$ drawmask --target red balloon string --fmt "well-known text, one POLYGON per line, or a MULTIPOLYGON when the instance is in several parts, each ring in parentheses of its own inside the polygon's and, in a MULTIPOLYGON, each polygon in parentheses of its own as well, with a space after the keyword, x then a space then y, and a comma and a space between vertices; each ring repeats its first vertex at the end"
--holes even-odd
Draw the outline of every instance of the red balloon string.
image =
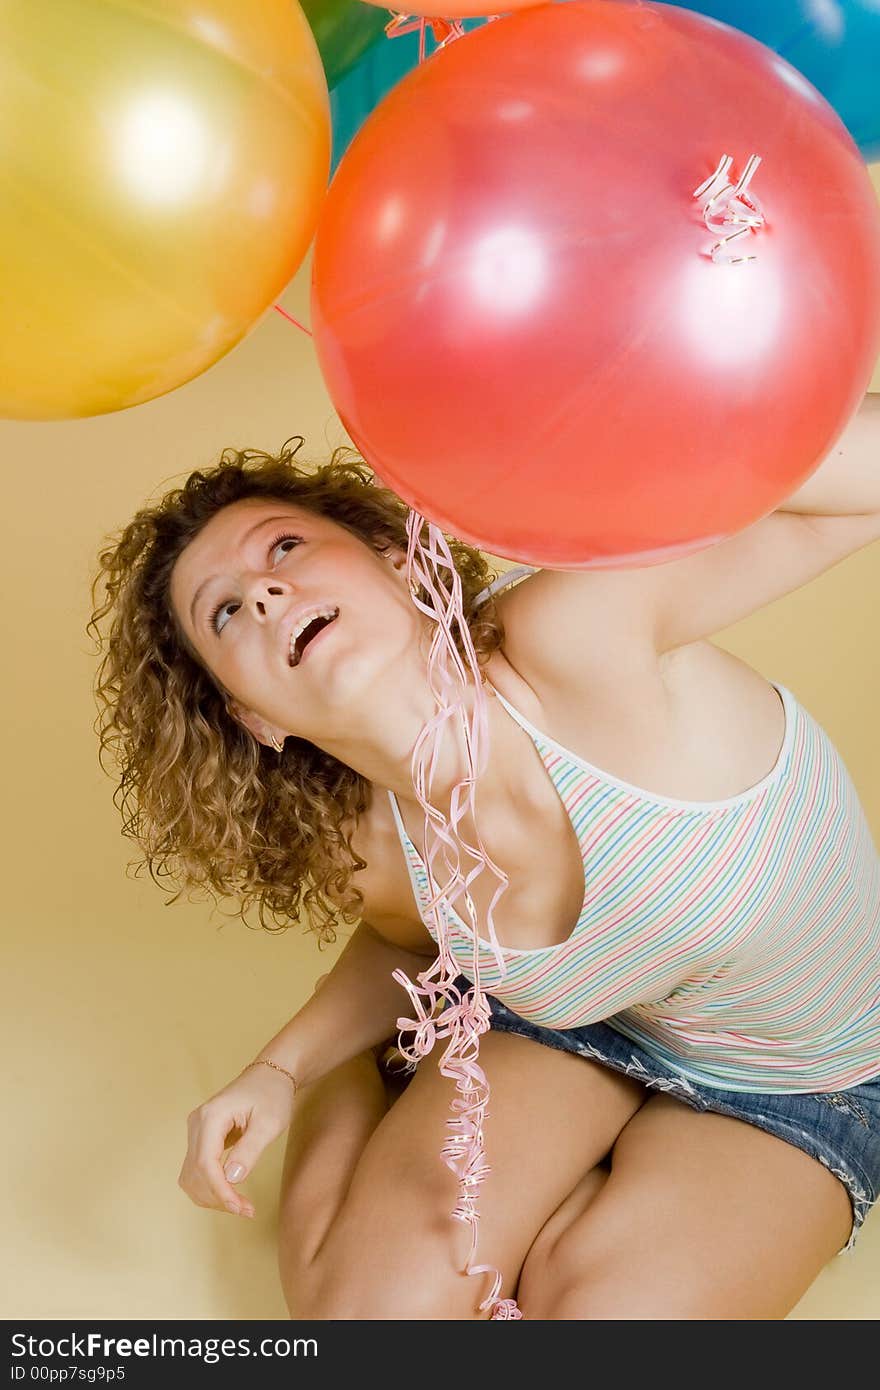
POLYGON ((310 330, 302 324, 294 317, 278 304, 272 306, 285 318, 310 336, 313 336, 310 330))

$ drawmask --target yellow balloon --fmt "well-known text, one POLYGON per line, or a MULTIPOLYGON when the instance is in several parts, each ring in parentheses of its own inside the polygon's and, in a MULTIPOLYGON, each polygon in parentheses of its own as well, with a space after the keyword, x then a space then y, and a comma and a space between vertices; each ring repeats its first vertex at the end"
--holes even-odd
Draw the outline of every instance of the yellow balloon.
POLYGON ((310 27, 296 0, 136 0, 1 0, 0 34, 0 417, 34 420, 92 416, 147 402, 196 377, 238 343, 295 274, 312 240, 330 168, 330 105, 323 65, 310 27))

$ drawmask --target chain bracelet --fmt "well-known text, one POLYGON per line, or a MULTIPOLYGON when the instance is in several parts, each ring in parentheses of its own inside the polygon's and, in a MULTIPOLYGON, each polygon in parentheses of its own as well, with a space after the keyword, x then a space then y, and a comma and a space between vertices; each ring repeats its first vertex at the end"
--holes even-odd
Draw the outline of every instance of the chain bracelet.
POLYGON ((268 1065, 281 1072, 287 1076, 293 1084, 295 1094, 298 1089, 298 1083, 294 1075, 289 1071, 283 1067, 267 1058, 259 1058, 246 1065, 242 1070, 242 1074, 252 1067, 262 1064, 268 1065))

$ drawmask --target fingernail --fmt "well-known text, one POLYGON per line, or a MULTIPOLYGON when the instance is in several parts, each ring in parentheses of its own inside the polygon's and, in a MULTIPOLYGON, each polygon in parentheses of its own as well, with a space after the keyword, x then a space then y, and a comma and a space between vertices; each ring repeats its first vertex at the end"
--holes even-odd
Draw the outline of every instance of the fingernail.
POLYGON ((233 1162, 226 1167, 225 1172, 227 1179, 231 1182, 239 1180, 244 1172, 244 1166, 237 1162, 233 1162))

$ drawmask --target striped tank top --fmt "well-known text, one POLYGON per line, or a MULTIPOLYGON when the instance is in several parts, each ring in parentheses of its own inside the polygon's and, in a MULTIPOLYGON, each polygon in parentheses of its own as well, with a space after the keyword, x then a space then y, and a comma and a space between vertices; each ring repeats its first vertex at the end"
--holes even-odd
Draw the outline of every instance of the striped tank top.
MULTIPOLYGON (((647 792, 588 763, 536 728, 496 690, 497 699, 533 740, 576 832, 584 865, 585 891, 579 918, 566 942, 533 949, 501 948, 506 970, 501 973, 489 943, 479 942, 482 987, 524 1018, 551 1029, 569 1029, 601 1020, 697 1083, 738 1091, 810 1092, 851 1087, 880 1074, 880 859, 853 781, 828 735, 785 686, 773 681, 787 716, 783 745, 772 771, 752 788, 722 801, 693 803, 647 792)), ((437 940, 424 909, 430 898, 424 863, 404 827, 395 795, 388 791, 421 919, 437 940)), ((472 978, 472 930, 447 902, 440 902, 451 952, 467 979, 472 978)))

